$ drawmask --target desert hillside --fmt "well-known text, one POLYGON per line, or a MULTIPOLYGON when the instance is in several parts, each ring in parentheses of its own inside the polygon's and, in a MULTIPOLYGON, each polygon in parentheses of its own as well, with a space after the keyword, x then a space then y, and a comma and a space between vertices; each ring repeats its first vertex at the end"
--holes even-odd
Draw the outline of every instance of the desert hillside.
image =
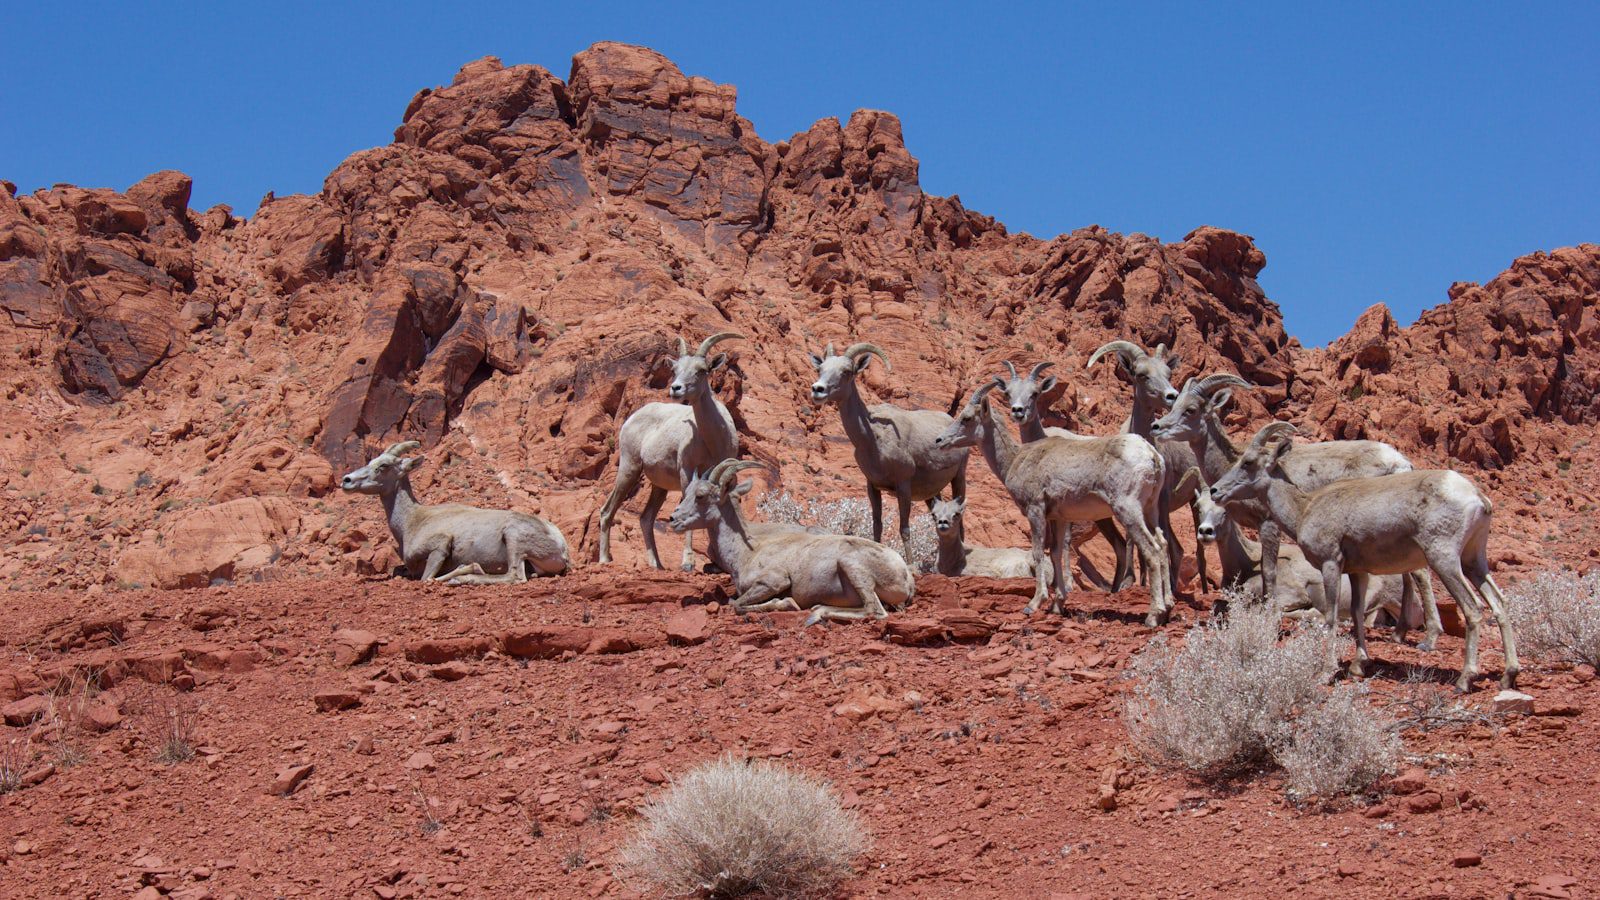
MULTIPOLYGON (((864 110, 770 144, 737 114, 736 88, 691 76, 651 50, 603 42, 575 56, 569 77, 489 58, 467 64, 448 86, 421 90, 401 114, 392 144, 351 154, 312 196, 266 197, 249 218, 224 207, 189 210, 190 179, 177 172, 157 172, 123 192, 62 186, 24 196, 0 190, 0 325, 8 412, 0 442, 0 491, 9 528, 0 574, 13 587, 188 586, 228 580, 385 571, 395 563, 375 500, 340 496, 334 478, 400 438, 420 439, 430 460, 416 479, 424 500, 477 499, 542 513, 563 528, 584 560, 594 555, 595 513, 615 474, 614 434, 630 411, 663 395, 675 341, 732 329, 745 335, 716 384, 740 425, 746 455, 774 466, 776 487, 809 498, 856 496, 861 486, 835 410, 812 407, 805 351, 865 339, 885 347, 895 369, 872 368, 867 389, 884 401, 942 409, 1007 361, 1053 360, 1062 383, 1049 398, 1057 422, 1088 431, 1111 431, 1125 415, 1130 391, 1109 365, 1083 371, 1089 352, 1110 338, 1169 345, 1181 355, 1176 377, 1233 370, 1254 383, 1231 420, 1241 434, 1271 416, 1292 418, 1312 436, 1383 438, 1428 464, 1472 470, 1502 505, 1498 563, 1573 562, 1597 542, 1587 514, 1597 457, 1586 439, 1600 417, 1600 247, 1588 244, 1524 257, 1487 285, 1454 284, 1446 302, 1406 329, 1376 306, 1328 349, 1302 349, 1255 280, 1267 260, 1248 236, 1202 225, 1175 244, 1088 227, 1044 241, 920 189, 917 164, 892 113, 864 110)), ((1024 535, 993 477, 977 465, 970 526, 980 540, 1019 543, 1024 535)), ((641 553, 634 515, 620 516, 616 544, 624 561, 641 553)))

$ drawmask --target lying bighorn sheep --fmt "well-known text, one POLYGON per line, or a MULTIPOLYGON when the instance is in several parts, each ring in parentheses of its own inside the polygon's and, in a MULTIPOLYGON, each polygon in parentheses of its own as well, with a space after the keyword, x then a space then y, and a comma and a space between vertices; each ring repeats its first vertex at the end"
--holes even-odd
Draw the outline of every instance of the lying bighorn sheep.
POLYGON ((1013 438, 984 398, 1000 382, 996 379, 977 388, 954 422, 935 440, 939 446, 968 447, 978 445, 1029 522, 1032 537, 1032 560, 1036 574, 1036 592, 1024 611, 1033 614, 1054 586, 1053 611, 1064 612, 1064 600, 1071 583, 1063 565, 1070 522, 1116 518, 1138 547, 1150 574, 1151 603, 1145 622, 1153 627, 1164 621, 1172 606, 1165 545, 1156 525, 1156 509, 1164 476, 1160 454, 1145 440, 1128 434, 1073 440, 1050 436, 1023 446, 1013 438), (1046 570, 1043 557, 1047 535, 1050 540, 1051 568, 1046 570))
POLYGON ((695 528, 709 530, 708 556, 732 577, 738 595, 731 603, 738 612, 811 609, 807 626, 826 619, 881 619, 887 616, 884 603, 901 608, 914 596, 914 579, 903 559, 879 543, 852 536, 814 533, 800 530, 770 531, 746 525, 737 500, 751 489, 752 482, 734 484, 738 471, 765 467, 750 461, 726 460, 687 482, 682 499, 667 522, 679 534, 695 528))
MULTIPOLYGON (((1137 435, 1152 443, 1162 455, 1165 465, 1166 481, 1163 486, 1159 514, 1160 527, 1167 544, 1169 567, 1174 592, 1182 557, 1182 548, 1171 525, 1170 516, 1173 509, 1191 504, 1192 496, 1178 491, 1178 481, 1184 471, 1195 464, 1194 454, 1187 445, 1160 439, 1152 433, 1151 425, 1179 395, 1170 383, 1171 371, 1181 360, 1177 353, 1167 354, 1166 344, 1159 344, 1151 354, 1130 341, 1117 340, 1106 343, 1092 354, 1085 367, 1091 369, 1106 354, 1115 354, 1121 372, 1132 384, 1134 393, 1132 409, 1122 428, 1123 432, 1137 435)), ((1202 590, 1207 589, 1209 581, 1204 555, 1197 542, 1196 560, 1202 590)))
MULTIPOLYGON (((1212 484, 1242 455, 1224 430, 1221 414, 1231 395, 1230 387, 1254 387, 1236 375, 1222 373, 1188 380, 1171 409, 1151 426, 1154 433, 1188 445, 1197 459, 1203 481, 1212 484)), ((1361 478, 1411 471, 1411 463, 1395 447, 1375 440, 1321 442, 1295 445, 1282 460, 1283 469, 1297 487, 1309 492, 1345 478, 1361 478)), ((1276 595, 1276 566, 1280 553, 1280 529, 1263 500, 1243 500, 1229 504, 1228 516, 1240 526, 1258 529, 1263 550, 1259 558, 1263 597, 1276 595)), ((1423 599, 1426 635, 1419 648, 1432 649, 1442 629, 1429 579, 1424 571, 1412 576, 1412 589, 1423 599)), ((1222 560, 1224 584, 1250 578, 1232 569, 1229 559, 1222 560)))
MULTIPOLYGON (((709 382, 710 373, 726 364, 727 353, 709 359, 707 355, 719 341, 743 338, 734 332, 721 332, 706 338, 692 354, 681 336, 669 393, 678 403, 651 402, 639 408, 625 420, 618 437, 618 479, 600 512, 599 562, 611 562, 610 531, 616 510, 637 492, 642 474, 652 487, 639 521, 651 567, 664 568, 657 553, 654 525, 668 491, 682 491, 695 471, 704 470, 737 454, 738 435, 728 410, 715 396, 709 382)), ((681 566, 685 572, 693 569, 692 540, 686 536, 681 566)))
POLYGON ((1031 577, 1034 573, 1029 553, 1019 548, 989 548, 969 546, 964 543, 964 517, 965 501, 940 499, 935 502, 931 512, 938 538, 938 557, 935 571, 944 576, 974 576, 996 578, 1010 578, 1031 577))
MULTIPOLYGON (((1003 362, 1009 372, 1009 378, 996 377, 1005 394, 1012 418, 1019 423, 1019 434, 1024 445, 1048 436, 1077 440, 1087 437, 1064 428, 1043 426, 1039 410, 1039 399, 1054 387, 1057 381, 1056 376, 1040 377, 1053 363, 1047 361, 1036 364, 1027 376, 1021 376, 1010 360, 1003 362)), ((1113 548, 1117 562, 1112 581, 1108 584, 1100 580, 1098 574, 1081 554, 1080 546, 1094 533, 1086 526, 1075 526, 1070 539, 1070 549, 1079 553, 1079 563, 1088 577, 1112 592, 1121 591, 1132 583, 1130 547, 1110 519, 1095 522, 1095 527, 1113 548)))
POLYGON ((830 343, 822 355, 808 355, 819 376, 810 391, 815 402, 837 404, 846 433, 853 446, 856 461, 866 479, 875 541, 882 541, 882 491, 891 491, 897 500, 902 553, 910 547, 910 515, 912 502, 932 502, 948 484, 955 499, 964 499, 968 450, 935 446, 934 439, 951 423, 951 416, 934 410, 904 409, 890 404, 866 405, 858 392, 855 377, 869 366, 871 356, 879 357, 887 370, 893 371, 885 352, 871 343, 855 343, 836 356, 830 343))
POLYGON ((415 499, 408 475, 424 461, 422 456, 403 456, 421 446, 416 440, 396 443, 362 467, 343 476, 340 487, 346 491, 381 496, 388 522, 408 571, 421 574, 422 581, 442 580, 457 584, 520 583, 528 580, 525 565, 531 565, 537 573, 554 575, 566 570, 570 564, 566 540, 558 528, 537 516, 510 511, 484 509, 458 504, 424 505, 415 499), (441 575, 447 564, 455 567, 441 575))
MULTIPOLYGON (((1366 660, 1365 599, 1370 575, 1407 573, 1427 565, 1443 582, 1460 609, 1466 628, 1465 658, 1456 688, 1465 692, 1478 672, 1478 644, 1481 607, 1485 602, 1499 621, 1505 659, 1501 685, 1514 688, 1519 670, 1515 639, 1503 597, 1489 573, 1486 547, 1492 522, 1492 503, 1466 478, 1452 471, 1417 471, 1339 481, 1309 493, 1297 487, 1285 470, 1294 426, 1277 421, 1262 428, 1239 459, 1210 489, 1214 499, 1226 506, 1233 499, 1265 499, 1273 516, 1298 543, 1308 562, 1321 572, 1326 597, 1337 596, 1341 574, 1351 574, 1351 613, 1356 650, 1350 665, 1351 675, 1360 675, 1366 660)), ((1335 626, 1336 605, 1328 605, 1329 627, 1335 626)))
MULTIPOLYGON (((1247 594, 1263 594, 1259 565, 1261 546, 1245 536, 1239 526, 1229 518, 1224 507, 1212 499, 1198 468, 1190 468, 1183 480, 1193 480, 1200 542, 1216 544, 1222 561, 1240 575, 1238 585, 1247 594)), ((1276 591, 1268 600, 1287 616, 1301 618, 1311 615, 1325 616, 1327 607, 1320 572, 1307 563, 1299 548, 1291 544, 1282 544, 1279 552, 1276 591)), ((1372 626, 1379 612, 1387 612, 1396 623, 1395 640, 1403 642, 1405 631, 1417 624, 1414 583, 1411 576, 1372 576, 1369 586, 1367 628, 1372 626)), ((1350 598, 1347 578, 1340 581, 1339 616, 1348 620, 1350 598)))

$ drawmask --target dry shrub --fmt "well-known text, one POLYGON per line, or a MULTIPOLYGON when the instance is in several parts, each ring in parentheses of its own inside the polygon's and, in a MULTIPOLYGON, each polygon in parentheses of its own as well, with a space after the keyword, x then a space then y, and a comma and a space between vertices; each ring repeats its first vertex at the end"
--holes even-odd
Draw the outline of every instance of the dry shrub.
POLYGON ((617 871, 622 880, 641 889, 651 887, 671 896, 698 894, 713 897, 734 897, 757 892, 776 898, 824 897, 852 874, 852 861, 869 847, 870 837, 857 816, 843 808, 829 784, 769 762, 726 757, 697 767, 642 809, 643 824, 622 851, 617 871))
POLYGON ((1586 663, 1600 668, 1600 569, 1594 569, 1581 577, 1569 571, 1544 571, 1512 587, 1507 593, 1508 614, 1523 648, 1532 655, 1586 663))
POLYGON ((177 695, 167 698, 148 713, 148 730, 150 741, 154 748, 156 760, 169 765, 175 765, 192 759, 196 753, 197 716, 193 706, 177 695))
POLYGON ((1173 649, 1161 635, 1136 657, 1130 670, 1138 682, 1126 704, 1127 724, 1134 743, 1153 763, 1181 767, 1203 778, 1230 778, 1274 763, 1286 769, 1292 793, 1329 795, 1359 791, 1394 768, 1400 746, 1393 721, 1372 708, 1361 688, 1346 685, 1330 692, 1324 686, 1335 669, 1328 631, 1315 619, 1282 638, 1278 611, 1230 593, 1228 618, 1206 622, 1190 631, 1182 649, 1173 649))
POLYGON ((1372 709, 1364 686, 1345 684, 1338 687, 1307 709, 1295 720, 1288 740, 1275 750, 1274 759, 1285 771, 1292 794, 1328 796, 1359 792, 1395 769, 1402 746, 1392 724, 1372 709))
POLYGON ((31 734, 20 737, 15 737, 0 743, 0 796, 18 790, 25 786, 25 776, 28 771, 34 756, 30 743, 31 734))

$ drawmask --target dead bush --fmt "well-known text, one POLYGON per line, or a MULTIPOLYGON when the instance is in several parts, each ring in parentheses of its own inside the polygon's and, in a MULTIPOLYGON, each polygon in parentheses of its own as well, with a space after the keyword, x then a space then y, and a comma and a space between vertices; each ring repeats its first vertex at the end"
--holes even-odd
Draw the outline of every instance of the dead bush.
POLYGON ((147 730, 150 742, 154 748, 156 760, 169 765, 175 765, 193 759, 196 753, 197 716, 194 707, 181 697, 175 695, 165 699, 147 713, 147 730))
POLYGON ((857 816, 842 808, 829 784, 769 762, 726 757, 696 768, 641 810, 643 821, 637 833, 621 851, 617 872, 621 880, 642 890, 653 888, 671 896, 734 897, 757 892, 776 898, 824 897, 852 874, 852 861, 869 847, 870 837, 857 816))
POLYGON ((1294 722, 1288 739, 1274 751, 1275 760, 1286 772, 1290 793, 1305 796, 1330 796, 1359 792, 1395 769, 1402 745, 1392 723, 1370 706, 1364 686, 1346 684, 1339 686, 1306 709, 1294 722))
POLYGON ((1507 590, 1507 611, 1521 645, 1529 654, 1600 667, 1600 569, 1595 569, 1581 577, 1569 571, 1543 571, 1507 590))
POLYGON ((25 786, 25 777, 32 762, 34 754, 30 746, 30 736, 10 738, 0 744, 0 796, 18 790, 25 786))

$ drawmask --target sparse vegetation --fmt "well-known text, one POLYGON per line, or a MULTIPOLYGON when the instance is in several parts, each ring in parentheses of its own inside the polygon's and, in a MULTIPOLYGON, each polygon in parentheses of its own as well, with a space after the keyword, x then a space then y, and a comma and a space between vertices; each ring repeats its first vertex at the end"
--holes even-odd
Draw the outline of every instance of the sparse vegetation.
POLYGON ((769 762, 726 757, 697 767, 642 810, 643 822, 634 838, 622 849, 617 874, 623 881, 641 888, 652 887, 666 895, 704 894, 713 897, 734 897, 758 892, 777 898, 824 897, 852 874, 852 861, 869 847, 870 838, 858 817, 844 809, 828 784, 769 762))
POLYGON ((196 717, 193 708, 179 698, 172 697, 151 715, 151 735, 157 761, 170 765, 175 765, 192 759, 196 752, 196 717))
POLYGON ((1600 569, 1595 569, 1583 576, 1567 571, 1545 571, 1515 585, 1506 592, 1507 611, 1523 649, 1531 655, 1600 667, 1600 569))
POLYGON ((29 745, 29 736, 25 735, 5 741, 0 747, 0 795, 7 794, 21 789, 25 784, 24 778, 32 757, 29 745))
POLYGON ((1393 724, 1372 708, 1361 691, 1347 687, 1329 692, 1324 686, 1335 669, 1330 636, 1319 622, 1311 621, 1282 637, 1278 612, 1230 593, 1228 619, 1204 623, 1189 632, 1181 649, 1175 649, 1160 635, 1132 661, 1131 673, 1139 682, 1126 704, 1127 725, 1135 746, 1155 763, 1180 767, 1206 779, 1231 778, 1275 763, 1288 771, 1290 791, 1300 794, 1344 793, 1362 789, 1393 768, 1399 750, 1393 724))

